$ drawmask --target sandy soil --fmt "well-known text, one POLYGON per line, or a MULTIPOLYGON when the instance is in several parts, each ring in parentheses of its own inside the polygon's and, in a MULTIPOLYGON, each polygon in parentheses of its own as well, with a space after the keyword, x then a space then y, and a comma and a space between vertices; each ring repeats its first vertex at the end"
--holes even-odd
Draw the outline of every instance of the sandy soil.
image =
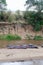
POLYGON ((38 48, 40 49, 0 49, 0 61, 2 62, 6 61, 7 62, 11 61, 9 62, 14 61, 23 61, 24 59, 24 61, 28 60, 39 59, 43 59, 43 48, 38 48))
POLYGON ((28 40, 24 39, 22 40, 13 40, 9 41, 5 40, 0 40, 0 48, 6 48, 7 45, 23 45, 28 44, 32 44, 40 46, 43 45, 43 40, 28 40))

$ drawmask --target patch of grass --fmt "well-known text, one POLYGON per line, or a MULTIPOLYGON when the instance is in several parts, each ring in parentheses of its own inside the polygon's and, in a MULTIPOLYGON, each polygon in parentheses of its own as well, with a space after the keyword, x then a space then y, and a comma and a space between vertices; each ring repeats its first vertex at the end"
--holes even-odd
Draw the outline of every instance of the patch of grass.
POLYGON ((21 37, 18 35, 13 35, 9 34, 7 35, 0 35, 0 40, 21 40, 21 37))
POLYGON ((43 40, 43 37, 38 35, 34 36, 29 35, 31 36, 29 36, 27 33, 26 38, 26 39, 31 40, 43 40))
POLYGON ((41 36, 36 36, 35 35, 34 40, 43 40, 43 37, 41 36))

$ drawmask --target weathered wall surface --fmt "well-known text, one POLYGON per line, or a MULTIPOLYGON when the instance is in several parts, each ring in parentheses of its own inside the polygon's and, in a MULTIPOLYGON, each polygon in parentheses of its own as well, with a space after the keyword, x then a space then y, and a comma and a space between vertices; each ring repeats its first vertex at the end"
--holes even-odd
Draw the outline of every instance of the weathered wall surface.
POLYGON ((26 24, 22 24, 18 23, 20 24, 14 23, 0 23, 0 34, 17 34, 21 36, 23 37, 21 38, 25 38, 27 34, 30 36, 41 35, 42 36, 43 35, 43 31, 35 32, 34 32, 32 27, 31 26, 31 25, 26 24))

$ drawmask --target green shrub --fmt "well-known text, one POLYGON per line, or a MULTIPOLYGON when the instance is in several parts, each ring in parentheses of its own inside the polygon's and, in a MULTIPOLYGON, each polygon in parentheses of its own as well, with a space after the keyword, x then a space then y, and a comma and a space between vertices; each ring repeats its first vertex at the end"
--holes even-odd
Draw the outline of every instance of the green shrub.
POLYGON ((21 40, 21 37, 17 35, 13 35, 9 34, 10 35, 0 35, 0 40, 21 40))
POLYGON ((40 31, 41 30, 41 26, 40 21, 37 21, 34 25, 34 27, 33 27, 35 31, 40 31))
POLYGON ((36 36, 35 35, 34 40, 43 40, 43 37, 41 36, 36 36))
POLYGON ((33 11, 34 12, 29 11, 31 12, 27 11, 25 12, 24 13, 24 18, 26 21, 27 23, 28 21, 28 24, 32 25, 33 29, 33 30, 38 31, 40 31, 42 27, 41 25, 43 25, 43 14, 42 12, 39 16, 38 13, 33 11))
POLYGON ((41 26, 42 25, 39 24, 35 25, 34 30, 36 31, 40 31, 41 30, 41 26))

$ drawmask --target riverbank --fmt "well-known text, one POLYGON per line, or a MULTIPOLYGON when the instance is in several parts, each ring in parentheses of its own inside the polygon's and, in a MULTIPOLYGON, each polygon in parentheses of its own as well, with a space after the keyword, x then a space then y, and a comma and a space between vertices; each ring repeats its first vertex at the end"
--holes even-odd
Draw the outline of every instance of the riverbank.
POLYGON ((36 59, 43 59, 43 48, 38 48, 40 49, 0 49, 0 62, 6 62, 19 61, 23 61, 24 59, 24 61, 36 59))
POLYGON ((6 48, 7 45, 19 45, 28 44, 32 44, 40 46, 43 44, 43 40, 28 40, 24 39, 22 40, 14 40, 10 41, 4 40, 0 40, 0 48, 6 48))

